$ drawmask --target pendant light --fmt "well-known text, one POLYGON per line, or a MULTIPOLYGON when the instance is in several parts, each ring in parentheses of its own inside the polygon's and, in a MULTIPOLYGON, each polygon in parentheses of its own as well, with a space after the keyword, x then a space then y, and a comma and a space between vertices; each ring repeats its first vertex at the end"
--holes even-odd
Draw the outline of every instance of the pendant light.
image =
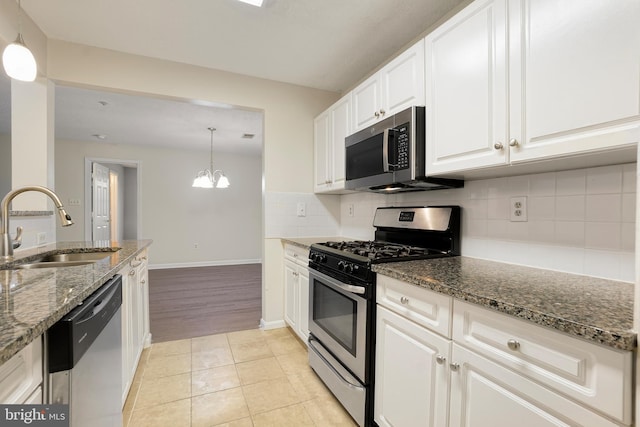
POLYGON ((18 6, 19 10, 18 17, 18 34, 16 40, 5 48, 2 57, 3 66, 5 71, 8 76, 14 79, 23 81, 32 82, 35 80, 37 72, 37 65, 34 57, 32 53, 25 44, 21 32, 21 16, 22 12, 20 0, 18 0, 18 6))
POLYGON ((222 170, 213 170, 213 133, 217 129, 213 127, 208 128, 211 134, 210 163, 210 168, 199 172, 193 182, 192 187, 203 188, 227 188, 231 185, 229 181, 222 170))

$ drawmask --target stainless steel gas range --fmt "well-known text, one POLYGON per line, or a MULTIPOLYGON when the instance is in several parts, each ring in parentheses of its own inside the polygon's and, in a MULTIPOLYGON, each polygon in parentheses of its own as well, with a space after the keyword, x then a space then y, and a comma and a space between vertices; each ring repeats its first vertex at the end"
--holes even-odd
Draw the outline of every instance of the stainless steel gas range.
POLYGON ((454 256, 460 255, 460 238, 461 210, 459 206, 438 206, 434 207, 400 207, 378 208, 374 217, 375 241, 357 241, 329 242, 311 245, 309 267, 310 290, 309 339, 309 364, 360 426, 373 425, 373 403, 375 323, 375 274, 371 269, 371 264, 454 256))

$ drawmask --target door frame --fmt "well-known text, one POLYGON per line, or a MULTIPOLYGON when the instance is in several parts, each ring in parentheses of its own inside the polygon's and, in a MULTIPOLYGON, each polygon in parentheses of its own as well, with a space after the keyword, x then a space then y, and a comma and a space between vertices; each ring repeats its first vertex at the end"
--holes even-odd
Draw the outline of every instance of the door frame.
MULTIPOLYGON (((85 157, 84 186, 84 196, 86 201, 92 200, 92 163, 103 163, 118 164, 124 167, 135 168, 137 176, 136 200, 137 206, 136 231, 136 239, 141 240, 142 209, 141 200, 141 172, 142 162, 138 160, 128 160, 108 158, 89 157, 85 157)), ((85 220, 84 235, 85 241, 91 241, 92 237, 92 203, 84 203, 84 214, 85 220)))

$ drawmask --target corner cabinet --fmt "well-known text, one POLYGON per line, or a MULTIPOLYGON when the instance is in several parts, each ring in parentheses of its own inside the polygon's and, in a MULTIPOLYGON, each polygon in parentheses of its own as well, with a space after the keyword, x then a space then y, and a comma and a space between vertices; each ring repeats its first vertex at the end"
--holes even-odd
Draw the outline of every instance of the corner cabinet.
POLYGON ((576 425, 594 427, 632 425, 632 353, 594 344, 499 313, 378 274, 377 279, 377 320, 374 418, 379 427, 427 426, 442 427, 511 427, 515 425, 531 427, 576 425))
POLYGON ((122 403, 124 405, 136 371, 143 348, 151 345, 151 339, 149 325, 148 266, 147 251, 145 250, 138 255, 124 268, 118 273, 122 275, 122 292, 123 296, 122 307, 122 374, 123 378, 122 403))
POLYGON ((351 132, 351 93, 349 93, 316 118, 314 122, 314 163, 315 167, 314 178, 314 193, 339 193, 344 191, 345 185, 345 139, 351 132))
POLYGON ((516 1, 496 0, 476 0, 425 38, 427 130, 427 166, 432 175, 548 159, 558 159, 577 154, 610 153, 611 149, 632 147, 640 138, 640 25, 640 3, 636 1, 549 1, 527 0, 516 1))
POLYGON ((285 244, 284 249, 285 254, 284 263, 284 320, 293 330, 303 342, 307 343, 309 334, 309 275, 307 270, 309 250, 297 247, 289 244, 285 244))
POLYGON ((352 91, 353 101, 353 132, 360 130, 388 116, 403 110, 413 105, 424 105, 425 72, 424 51, 424 39, 420 41, 402 53, 387 64, 380 70, 359 85, 352 91))

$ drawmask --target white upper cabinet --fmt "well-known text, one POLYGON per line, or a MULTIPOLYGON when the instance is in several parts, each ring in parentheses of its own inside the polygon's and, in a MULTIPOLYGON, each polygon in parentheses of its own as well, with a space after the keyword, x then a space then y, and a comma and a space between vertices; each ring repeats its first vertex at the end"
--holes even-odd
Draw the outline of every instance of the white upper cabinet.
POLYGON ((597 150, 638 142, 640 110, 640 2, 636 0, 592 0, 550 1, 530 0, 522 3, 517 2, 509 3, 510 47, 510 65, 511 137, 518 139, 518 145, 511 149, 511 162, 597 150))
POLYGON ((352 91, 353 97, 353 132, 358 131, 388 116, 403 110, 413 105, 424 105, 424 86, 425 82, 424 65, 424 40, 421 40, 394 59, 352 91))
POLYGON ((427 165, 431 174, 465 171, 494 166, 596 152, 636 144, 640 135, 640 25, 640 2, 632 0, 611 1, 601 0, 520 0, 477 0, 425 38, 427 130, 427 165))
POLYGON ((314 192, 319 193, 337 193, 344 192, 345 184, 345 138, 351 133, 351 93, 349 93, 316 118, 314 122, 314 159, 315 171, 314 192))

